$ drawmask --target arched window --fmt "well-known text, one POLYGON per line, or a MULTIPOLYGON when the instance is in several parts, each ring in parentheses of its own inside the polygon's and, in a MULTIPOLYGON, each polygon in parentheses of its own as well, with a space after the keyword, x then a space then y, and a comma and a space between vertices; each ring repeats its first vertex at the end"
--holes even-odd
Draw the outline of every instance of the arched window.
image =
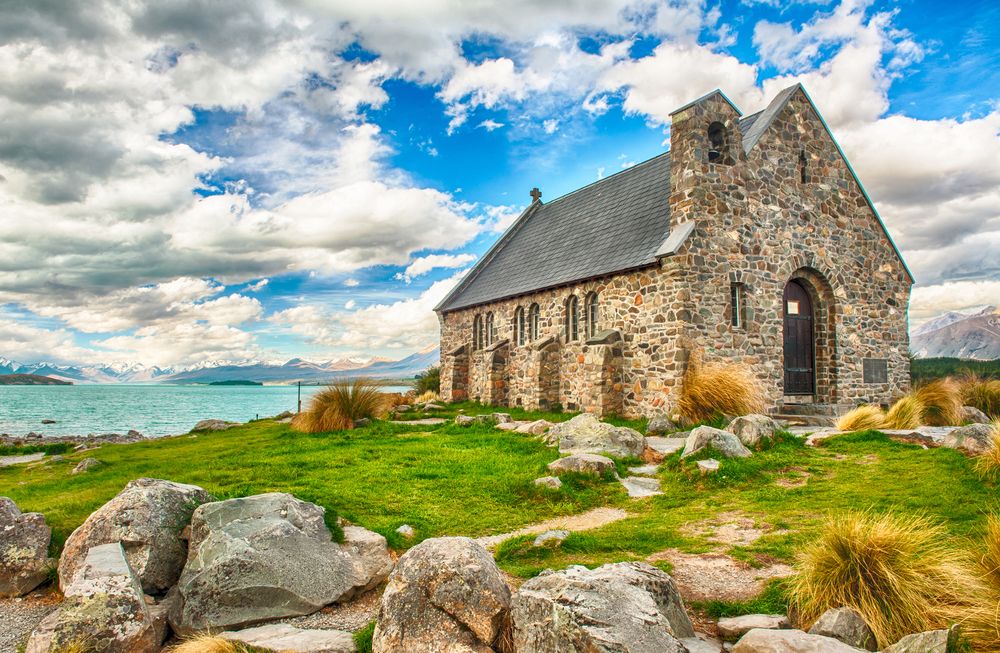
POLYGON ((472 331, 472 345, 474 351, 482 348, 481 332, 482 322, 482 316, 478 314, 474 316, 472 331))
POLYGON ((540 330, 540 309, 538 304, 535 303, 530 306, 528 318, 529 324, 528 340, 531 341, 538 339, 540 330))
POLYGON ((485 345, 488 346, 492 345, 495 341, 496 337, 496 333, 493 313, 489 312, 486 316, 485 329, 485 345))
POLYGON ((707 134, 709 143, 708 157, 708 161, 714 163, 725 163, 725 158, 728 153, 728 135, 726 127, 720 122, 716 121, 711 123, 708 128, 707 134))
POLYGON ((566 335, 567 341, 576 341, 579 337, 579 311, 578 300, 575 295, 571 295, 567 301, 566 308, 566 335))
POLYGON ((586 303, 586 313, 587 333, 588 337, 595 337, 599 330, 599 308, 598 295, 595 293, 591 293, 587 296, 586 303))
POLYGON ((518 346, 523 346, 525 343, 526 332, 525 331, 525 313, 523 307, 518 306, 515 311, 514 324, 515 341, 518 346))

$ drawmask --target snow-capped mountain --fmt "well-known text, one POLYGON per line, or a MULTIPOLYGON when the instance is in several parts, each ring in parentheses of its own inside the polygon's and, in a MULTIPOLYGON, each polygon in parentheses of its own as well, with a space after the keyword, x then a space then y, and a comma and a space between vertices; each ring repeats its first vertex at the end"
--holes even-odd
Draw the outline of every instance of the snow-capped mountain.
POLYGON ((948 313, 932 320, 913 332, 910 344, 911 349, 919 358, 950 357, 981 360, 994 360, 1000 358, 1000 308, 989 306, 976 313, 948 313), (934 327, 928 329, 928 324, 934 327))
POLYGON ((0 357, 0 375, 19 374, 34 374, 79 383, 206 383, 229 380, 245 380, 276 383, 319 382, 354 376, 368 376, 376 378, 407 378, 438 364, 439 350, 434 346, 397 361, 380 358, 346 358, 316 363, 297 358, 280 363, 251 360, 237 361, 211 360, 181 368, 163 368, 133 363, 121 363, 87 366, 71 366, 42 362, 26 364, 0 357))

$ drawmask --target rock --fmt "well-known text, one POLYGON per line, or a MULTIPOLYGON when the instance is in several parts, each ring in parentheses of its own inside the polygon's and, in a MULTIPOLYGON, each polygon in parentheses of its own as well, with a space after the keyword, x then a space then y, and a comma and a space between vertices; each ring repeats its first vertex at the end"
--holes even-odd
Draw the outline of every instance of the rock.
POLYGON ((71 474, 76 474, 85 473, 94 468, 101 466, 103 463, 97 459, 92 457, 87 457, 80 461, 71 472, 71 474))
POLYGON ((958 636, 958 627, 952 627, 951 629, 930 631, 908 635, 904 637, 894 644, 884 649, 882 653, 946 653, 954 649, 957 644, 958 636))
POLYGON ((660 435, 677 430, 677 425, 667 416, 663 414, 652 416, 648 421, 646 431, 646 435, 660 435))
POLYGON ((496 428, 503 431, 518 431, 519 427, 527 423, 521 422, 512 421, 505 423, 497 424, 496 428))
POLYGON ((57 420, 49 419, 42 419, 40 423, 43 424, 55 424, 57 420))
POLYGON ((644 476, 657 476, 661 465, 655 464, 647 464, 641 466, 631 467, 627 468, 630 474, 644 476))
POLYGON ((212 498, 205 490, 196 486, 149 478, 141 478, 130 482, 116 497, 91 514, 67 539, 59 564, 60 587, 65 589, 92 547, 122 541, 131 569, 139 579, 144 592, 151 594, 162 594, 176 583, 187 558, 187 542, 181 538, 181 531, 188 525, 195 508, 212 498))
POLYGON ((373 534, 355 534, 353 530, 343 546, 333 542, 324 520, 324 508, 283 493, 271 493, 204 504, 196 509, 192 517, 188 559, 177 585, 180 596, 178 607, 170 612, 170 624, 176 633, 186 635, 198 630, 235 628, 270 619, 309 614, 326 605, 345 599, 379 582, 378 574, 384 571, 384 540, 373 534), (374 560, 357 560, 358 555, 375 550, 374 560))
POLYGON ((686 441, 682 458, 690 456, 705 448, 712 447, 725 457, 748 457, 752 454, 735 435, 730 432, 707 426, 701 426, 692 430, 686 441))
POLYGON ((680 653, 686 650, 678 639, 696 635, 674 582, 666 573, 646 563, 611 563, 592 570, 575 565, 561 571, 546 571, 524 583, 512 599, 511 618, 514 628, 514 650, 525 653, 568 651, 639 653, 680 653))
POLYGON ((368 418, 361 418, 353 421, 353 428, 363 428, 371 424, 371 420, 368 418))
POLYGON ((131 429, 127 432, 127 436, 135 438, 144 437, 142 433, 136 430, 132 429, 131 429))
POLYGON ((222 632, 219 637, 227 640, 243 642, 258 650, 279 653, 353 653, 356 649, 351 633, 337 630, 310 630, 302 629, 286 624, 277 623, 236 631, 222 632))
POLYGON ((458 415, 455 418, 455 424, 461 426, 469 426, 475 424, 492 425, 496 423, 495 415, 507 415, 505 414, 500 413, 492 415, 476 415, 478 416, 458 415))
POLYGON ((64 590, 66 599, 61 608, 44 619, 33 632, 25 649, 26 653, 55 653, 74 643, 86 642, 88 649, 108 653, 153 653, 160 650, 160 642, 137 578, 130 568, 121 543, 97 545, 90 550, 73 579, 64 590))
POLYGON ((990 450, 993 445, 991 437, 993 432, 991 424, 980 424, 976 423, 957 428, 946 435, 943 446, 956 449, 973 456, 980 455, 990 450))
POLYGON ((238 423, 215 419, 206 419, 198 422, 190 432, 209 431, 223 431, 239 425, 238 423))
POLYGON ((557 547, 569 536, 570 532, 566 530, 549 530, 538 535, 533 542, 533 547, 557 547))
POLYGON ((21 596, 33 590, 48 579, 49 570, 55 565, 55 560, 48 557, 48 552, 51 536, 51 530, 47 525, 43 515, 39 513, 22 513, 14 502, 6 497, 0 497, 0 598, 8 598, 21 596))
POLYGON ((819 635, 812 635, 799 630, 785 630, 755 629, 748 632, 732 649, 733 653, 859 653, 859 650, 835 639, 819 635))
POLYGON ((689 653, 722 653, 724 645, 718 640, 702 633, 696 633, 694 637, 682 638, 680 640, 684 645, 689 653))
POLYGON ((509 423, 513 420, 510 415, 506 413, 501 413, 493 413, 491 417, 496 424, 509 423))
POLYGON ((759 444, 771 440, 780 427, 774 420, 767 416, 759 414, 751 414, 738 417, 729 423, 725 430, 736 435, 741 442, 749 448, 755 447, 759 444))
POLYGON ((516 429, 517 432, 535 435, 541 435, 546 433, 554 424, 544 419, 540 419, 535 421, 520 425, 516 429))
POLYGON ((461 537, 429 538, 400 557, 383 594, 373 640, 373 653, 424 653, 430 651, 447 651, 451 653, 491 653, 505 623, 510 605, 510 593, 492 557, 485 548, 468 538, 461 537))
POLYGON ((619 427, 599 421, 593 414, 584 413, 574 417, 568 421, 552 426, 549 430, 549 437, 558 439, 559 452, 574 454, 580 453, 605 454, 621 457, 637 456, 641 455, 645 447, 643 436, 636 431, 626 427, 619 427))
POLYGON ((168 618, 169 613, 180 596, 176 592, 168 593, 163 600, 157 603, 150 604, 147 599, 147 607, 155 633, 155 640, 158 644, 162 644, 167 638, 170 633, 168 618))
POLYGON ((624 486, 630 498, 643 498, 663 494, 660 490, 660 480, 655 478, 636 476, 631 476, 620 479, 620 483, 624 486))
POLYGON ((558 477, 546 476, 534 480, 534 484, 552 489, 558 489, 562 487, 562 481, 558 477))
POLYGON ((396 532, 408 539, 412 539, 415 535, 415 531, 411 525, 405 524, 397 528, 396 532))
POLYGON ((406 412, 412 409, 412 406, 407 404, 399 404, 392 409, 397 412, 406 412))
POLYGON ((808 631, 811 634, 831 637, 851 646, 869 651, 877 651, 878 647, 875 635, 858 612, 849 606, 827 610, 808 631))
POLYGON ((705 475, 717 473, 720 467, 720 462, 715 459, 698 460, 697 465, 701 475, 705 475))
POLYGON ((968 423, 977 424, 989 424, 991 420, 984 412, 977 408, 972 406, 963 406, 962 411, 962 421, 968 423))
POLYGON ((426 411, 430 411, 443 410, 444 407, 441 405, 433 402, 429 402, 424 405, 423 409, 426 411))
POLYGON ((651 456, 655 459, 648 462, 661 462, 663 458, 683 448, 686 441, 686 434, 681 434, 685 437, 669 437, 647 436, 645 439, 646 450, 644 456, 652 451, 657 456, 651 456))
POLYGON ((720 636, 726 639, 737 639, 753 629, 787 629, 792 628, 789 619, 784 615, 751 614, 719 619, 718 630, 720 636))
POLYGON ((615 468, 614 462, 610 459, 604 456, 583 453, 585 454, 576 454, 563 458, 557 459, 548 465, 549 470, 558 473, 572 472, 601 475, 606 472, 614 472, 615 468))
MULTIPOLYGON (((354 574, 359 581, 368 581, 363 585, 357 585, 354 590, 353 595, 361 594, 374 588, 386 580, 393 568, 394 563, 389 551, 386 538, 380 534, 357 526, 347 526, 343 528, 344 540, 341 546, 350 556, 355 567, 354 574)), ((342 599, 351 598, 345 595, 342 599)))
POLYGON ((292 411, 286 410, 272 417, 271 419, 278 421, 286 419, 292 418, 296 415, 292 411))

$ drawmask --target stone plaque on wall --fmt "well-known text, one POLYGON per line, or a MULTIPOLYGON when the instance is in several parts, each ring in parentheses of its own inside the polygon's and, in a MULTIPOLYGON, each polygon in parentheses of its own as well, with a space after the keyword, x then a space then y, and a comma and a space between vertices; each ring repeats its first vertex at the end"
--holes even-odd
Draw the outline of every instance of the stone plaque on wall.
POLYGON ((867 384, 879 384, 888 382, 888 361, 885 359, 879 359, 865 358, 863 361, 863 381, 867 384))

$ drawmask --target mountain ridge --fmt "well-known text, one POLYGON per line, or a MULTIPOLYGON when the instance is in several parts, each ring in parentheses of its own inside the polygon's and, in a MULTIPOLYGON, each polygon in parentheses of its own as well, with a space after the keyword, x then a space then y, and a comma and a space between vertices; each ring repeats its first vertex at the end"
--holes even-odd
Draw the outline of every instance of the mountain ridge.
POLYGON ((914 332, 911 338, 910 349, 919 358, 957 358, 977 360, 991 360, 1000 359, 1000 313, 996 306, 988 306, 975 313, 961 313, 949 312, 930 321, 914 332), (935 328, 924 328, 929 324, 935 328))

